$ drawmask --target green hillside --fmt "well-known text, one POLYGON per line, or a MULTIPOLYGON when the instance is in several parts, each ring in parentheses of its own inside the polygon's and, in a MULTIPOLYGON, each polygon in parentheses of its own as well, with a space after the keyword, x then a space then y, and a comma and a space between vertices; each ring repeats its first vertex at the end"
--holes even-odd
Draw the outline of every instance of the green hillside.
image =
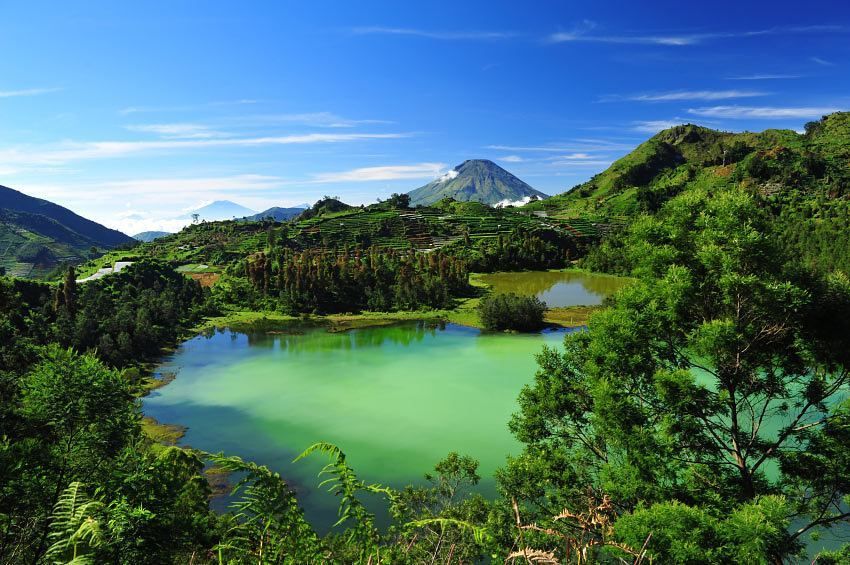
POLYGON ((276 243, 298 250, 331 250, 359 246, 401 251, 412 250, 429 251, 452 245, 460 246, 481 241, 496 242, 500 236, 506 237, 519 231, 530 234, 547 232, 551 235, 573 239, 585 246, 599 235, 589 222, 539 217, 531 212, 514 209, 497 209, 475 202, 458 202, 446 199, 432 207, 394 208, 388 202, 367 207, 351 207, 331 198, 322 201, 291 222, 262 221, 258 222, 233 221, 207 222, 188 226, 178 233, 159 238, 138 248, 139 253, 187 264, 206 264, 212 266, 224 266, 267 248, 270 236, 276 243))
POLYGON ((850 113, 836 113, 806 125, 804 134, 788 130, 768 130, 758 133, 735 133, 721 132, 693 125, 682 125, 660 132, 587 182, 563 194, 524 206, 522 210, 534 210, 564 220, 583 218, 604 233, 633 223, 638 216, 656 214, 666 202, 681 194, 706 192, 710 194, 728 188, 759 193, 773 214, 777 236, 787 251, 799 257, 809 266, 850 271, 850 199, 850 113))
POLYGON ((807 125, 803 134, 790 130, 768 130, 758 133, 728 133, 688 124, 664 130, 648 140, 587 182, 557 196, 527 205, 525 209, 544 210, 559 216, 591 216, 608 219, 657 210, 664 201, 693 185, 736 182, 748 185, 758 185, 767 191, 786 193, 796 190, 847 189, 850 146, 850 113, 835 113, 807 125))
POLYGON ((42 277, 63 263, 80 263, 103 250, 134 242, 129 236, 82 217, 67 209, 45 200, 31 197, 9 188, 0 186, 0 268, 10 275, 33 278, 42 277))

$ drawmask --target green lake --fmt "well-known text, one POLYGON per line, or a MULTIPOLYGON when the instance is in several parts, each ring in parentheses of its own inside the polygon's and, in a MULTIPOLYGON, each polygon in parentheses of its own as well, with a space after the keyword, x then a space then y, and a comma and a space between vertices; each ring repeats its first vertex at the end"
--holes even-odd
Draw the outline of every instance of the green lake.
POLYGON ((500 293, 514 292, 521 295, 536 296, 546 303, 549 308, 580 305, 593 306, 601 304, 606 297, 615 293, 630 281, 628 279, 607 275, 573 271, 531 271, 529 272, 505 272, 480 275, 478 280, 490 286, 493 292, 500 293))
POLYGON ((532 380, 536 367, 534 356, 545 345, 559 347, 568 329, 529 335, 492 334, 457 325, 416 322, 331 333, 322 328, 309 328, 289 333, 244 333, 226 330, 189 339, 161 366, 160 373, 174 373, 177 379, 144 399, 144 413, 161 421, 188 427, 183 444, 213 452, 222 451, 264 464, 280 472, 295 488, 310 520, 320 529, 334 522, 337 500, 317 487, 316 473, 327 460, 319 455, 293 465, 294 456, 316 441, 332 442, 348 454, 348 460, 362 480, 400 486, 417 481, 451 450, 479 459, 483 492, 493 492, 492 472, 520 449, 506 427, 521 387, 532 380))

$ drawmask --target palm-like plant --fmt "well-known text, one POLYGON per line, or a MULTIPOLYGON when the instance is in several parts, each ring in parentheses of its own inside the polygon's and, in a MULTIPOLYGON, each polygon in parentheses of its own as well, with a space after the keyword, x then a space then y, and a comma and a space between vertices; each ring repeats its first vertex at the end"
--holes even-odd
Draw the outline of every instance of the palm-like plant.
POLYGON ((98 515, 103 509, 103 502, 88 497, 81 482, 73 482, 62 492, 54 509, 51 521, 49 537, 51 544, 46 554, 46 559, 53 563, 80 565, 93 563, 92 550, 103 544, 103 537, 98 515))
POLYGON ((346 533, 346 544, 351 545, 355 540, 360 550, 361 558, 375 554, 379 561, 380 534, 375 524, 375 518, 357 497, 360 492, 386 495, 391 501, 397 493, 388 487, 378 484, 367 484, 357 478, 355 473, 346 460, 346 455, 338 447, 326 442, 318 442, 309 447, 294 460, 298 461, 316 452, 330 456, 332 460, 320 471, 319 476, 327 476, 318 486, 327 487, 328 491, 340 497, 339 518, 334 527, 349 523, 346 533))
POLYGON ((305 519, 292 491, 280 475, 264 466, 244 461, 238 457, 228 457, 221 454, 208 454, 209 459, 218 467, 227 471, 244 475, 234 488, 233 493, 242 492, 241 498, 232 504, 235 520, 222 541, 215 547, 221 564, 229 561, 242 562, 248 559, 257 563, 308 563, 321 561, 321 544, 319 538, 305 519))

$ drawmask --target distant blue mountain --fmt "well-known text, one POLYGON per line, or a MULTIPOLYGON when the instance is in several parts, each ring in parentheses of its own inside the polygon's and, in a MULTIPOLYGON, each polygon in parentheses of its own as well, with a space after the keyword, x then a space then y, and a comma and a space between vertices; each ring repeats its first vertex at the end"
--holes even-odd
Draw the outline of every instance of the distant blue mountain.
POLYGON ((260 221, 270 218, 276 221, 287 221, 299 215, 310 207, 307 205, 300 205, 295 207, 273 207, 251 216, 247 216, 243 219, 250 221, 260 221))
POLYGON ((248 208, 231 201, 225 200, 219 200, 192 211, 177 219, 193 219, 193 214, 198 214, 199 220, 215 221, 237 219, 257 214, 257 211, 248 208))
POLYGON ((131 236, 136 240, 144 242, 150 242, 154 240, 171 234, 171 232, 159 231, 146 231, 131 236))

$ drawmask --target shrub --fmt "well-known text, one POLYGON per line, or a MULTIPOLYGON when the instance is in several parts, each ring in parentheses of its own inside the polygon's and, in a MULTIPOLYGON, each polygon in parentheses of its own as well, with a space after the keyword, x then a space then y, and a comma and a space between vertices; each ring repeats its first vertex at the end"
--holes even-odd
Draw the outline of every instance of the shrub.
POLYGON ((513 293, 491 295, 482 299, 478 310, 484 327, 489 330, 501 330, 534 331, 544 327, 543 316, 547 305, 536 297, 521 296, 513 293))

